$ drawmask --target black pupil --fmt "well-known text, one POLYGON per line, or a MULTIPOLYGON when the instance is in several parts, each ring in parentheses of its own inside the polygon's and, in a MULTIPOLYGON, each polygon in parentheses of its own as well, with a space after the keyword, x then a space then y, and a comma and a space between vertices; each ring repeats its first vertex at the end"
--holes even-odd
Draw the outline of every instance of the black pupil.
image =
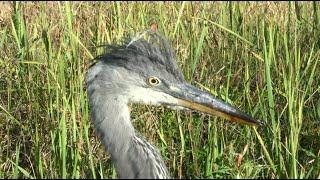
POLYGON ((154 84, 158 83, 157 82, 157 80, 155 79, 151 79, 151 83, 154 84))

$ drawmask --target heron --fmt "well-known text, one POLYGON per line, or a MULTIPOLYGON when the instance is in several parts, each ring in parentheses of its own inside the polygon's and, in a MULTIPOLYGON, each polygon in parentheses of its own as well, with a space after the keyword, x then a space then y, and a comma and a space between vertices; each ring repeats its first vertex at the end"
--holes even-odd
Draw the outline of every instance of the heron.
POLYGON ((149 105, 170 107, 175 110, 185 109, 216 116, 236 122, 256 126, 261 125, 261 122, 233 106, 211 95, 210 93, 188 83, 185 79, 182 72, 177 63, 173 48, 163 33, 148 31, 143 37, 135 38, 124 38, 121 43, 107 45, 104 52, 96 57, 96 62, 89 68, 86 79, 90 113, 91 118, 98 136, 106 151, 110 154, 112 162, 119 178, 163 179, 170 178, 170 174, 163 159, 159 150, 152 144, 147 141, 140 133, 135 130, 131 122, 129 106, 132 103, 143 103, 149 105))

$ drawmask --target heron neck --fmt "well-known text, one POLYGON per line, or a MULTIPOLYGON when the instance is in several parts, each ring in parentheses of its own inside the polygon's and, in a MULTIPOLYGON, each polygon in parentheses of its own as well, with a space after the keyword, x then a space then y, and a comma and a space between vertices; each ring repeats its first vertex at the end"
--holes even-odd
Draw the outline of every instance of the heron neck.
POLYGON ((90 108, 92 120, 103 144, 105 148, 110 154, 118 174, 120 178, 168 178, 169 176, 167 169, 162 159, 159 151, 142 137, 135 133, 134 129, 130 121, 130 115, 127 102, 122 100, 121 97, 115 96, 109 96, 104 93, 98 93, 93 90, 93 94, 89 92, 90 100, 90 108))
POLYGON ((120 97, 116 96, 109 96, 105 94, 102 94, 95 92, 90 95, 91 97, 90 104, 90 108, 92 120, 102 142, 106 150, 111 154, 112 158, 122 155, 118 152, 123 152, 127 150, 131 140, 132 136, 134 136, 134 129, 130 121, 130 116, 128 107, 126 102, 123 101, 120 97))
MULTIPOLYGON (((111 155, 111 159, 114 164, 116 168, 119 174, 118 168, 119 170, 122 165, 120 159, 124 159, 124 156, 128 156, 128 151, 131 139, 134 135, 134 130, 132 125, 130 121, 130 116, 127 104, 120 99, 116 96, 109 96, 103 92, 92 91, 94 93, 89 93, 90 99, 90 105, 91 119, 95 127, 101 141, 103 145, 107 152, 111 155)), ((126 171, 125 169, 121 169, 121 171, 126 171)))

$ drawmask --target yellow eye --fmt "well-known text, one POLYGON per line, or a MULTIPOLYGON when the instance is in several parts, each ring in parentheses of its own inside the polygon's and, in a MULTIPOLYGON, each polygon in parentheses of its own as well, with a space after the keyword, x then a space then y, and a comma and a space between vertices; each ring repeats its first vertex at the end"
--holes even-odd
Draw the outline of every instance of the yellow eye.
POLYGON ((158 78, 154 77, 150 77, 148 81, 150 85, 155 86, 157 86, 160 82, 160 80, 158 78))

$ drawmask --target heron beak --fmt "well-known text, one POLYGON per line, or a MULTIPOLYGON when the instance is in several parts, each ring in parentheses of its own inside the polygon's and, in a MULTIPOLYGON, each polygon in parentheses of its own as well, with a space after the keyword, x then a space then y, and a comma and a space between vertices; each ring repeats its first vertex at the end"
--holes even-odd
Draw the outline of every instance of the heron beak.
POLYGON ((195 110, 213 115, 219 116, 219 117, 230 120, 234 122, 251 125, 256 126, 262 126, 261 122, 253 118, 244 112, 229 104, 221 100, 214 97, 208 93, 201 90, 196 87, 189 84, 183 84, 178 86, 169 86, 169 90, 170 89, 168 93, 177 99, 178 103, 177 105, 190 109, 195 110))

